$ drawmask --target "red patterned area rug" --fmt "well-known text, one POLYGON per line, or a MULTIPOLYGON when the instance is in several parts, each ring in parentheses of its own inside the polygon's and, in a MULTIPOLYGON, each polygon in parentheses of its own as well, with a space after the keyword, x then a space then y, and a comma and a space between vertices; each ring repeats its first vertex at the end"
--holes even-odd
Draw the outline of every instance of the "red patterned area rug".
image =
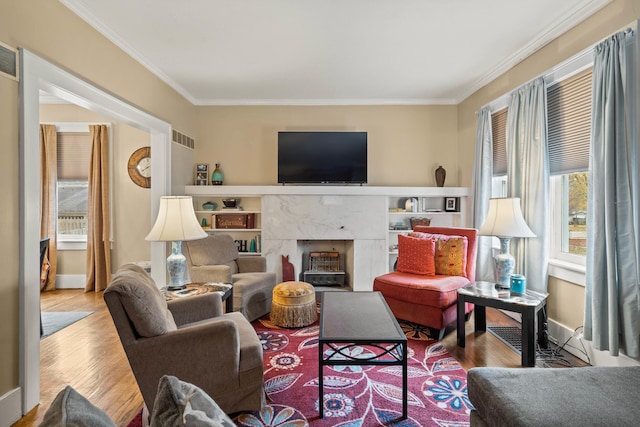
MULTIPOLYGON (((469 414, 472 407, 467 396, 466 372, 439 342, 428 336, 428 329, 408 322, 399 322, 408 339, 408 419, 399 420, 402 413, 402 369, 398 366, 333 366, 324 368, 324 419, 318 418, 318 323, 299 329, 284 329, 273 325, 267 316, 252 323, 263 344, 264 358, 265 388, 269 398, 267 405, 261 411, 236 414, 233 419, 238 426, 322 426, 363 427, 384 425, 393 426, 439 426, 444 427, 469 426, 469 414)), ((351 350, 352 354, 365 356, 366 347, 356 347, 351 350)))
POLYGON ((127 427, 142 427, 143 425, 142 415, 143 413, 141 409, 140 411, 127 425, 127 427))

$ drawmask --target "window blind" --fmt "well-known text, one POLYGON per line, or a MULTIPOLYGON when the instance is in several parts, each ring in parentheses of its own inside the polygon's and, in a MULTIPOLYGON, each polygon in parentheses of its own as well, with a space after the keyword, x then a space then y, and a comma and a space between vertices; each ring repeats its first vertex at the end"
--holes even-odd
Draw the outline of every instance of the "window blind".
POLYGON ((507 171, 506 139, 507 110, 506 108, 493 113, 491 119, 493 146, 493 176, 499 176, 506 175, 507 171))
POLYGON ((88 180, 91 145, 89 132, 57 132, 57 162, 58 180, 88 180))
POLYGON ((590 68, 547 88, 548 141, 550 174, 557 175, 588 170, 591 121, 592 87, 592 69, 590 68))

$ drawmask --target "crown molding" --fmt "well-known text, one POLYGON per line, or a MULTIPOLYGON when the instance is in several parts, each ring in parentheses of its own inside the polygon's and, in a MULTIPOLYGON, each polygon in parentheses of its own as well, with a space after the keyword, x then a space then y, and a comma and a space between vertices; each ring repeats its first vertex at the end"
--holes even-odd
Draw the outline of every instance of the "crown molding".
POLYGON ((439 98, 435 99, 219 99, 199 100, 193 105, 200 106, 362 106, 407 105, 456 105, 458 100, 450 98, 439 98))
POLYGON ((92 27, 121 49, 157 77, 177 92, 192 104, 196 105, 197 99, 192 96, 189 92, 167 75, 150 61, 131 46, 128 42, 112 31, 96 16, 89 11, 80 1, 72 0, 58 0, 64 5, 86 22, 92 27))
POLYGON ((536 37, 512 55, 497 65, 491 70, 482 76, 455 97, 456 103, 460 103, 477 91, 488 84, 543 47, 597 12, 613 0, 594 0, 588 4, 575 7, 564 15, 558 18, 536 37))

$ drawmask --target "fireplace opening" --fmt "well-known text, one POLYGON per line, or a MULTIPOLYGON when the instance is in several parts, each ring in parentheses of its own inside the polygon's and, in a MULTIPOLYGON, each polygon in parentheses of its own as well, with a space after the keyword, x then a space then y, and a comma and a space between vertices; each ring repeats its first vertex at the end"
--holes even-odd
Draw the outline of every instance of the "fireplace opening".
POLYGON ((304 272, 303 273, 303 281, 311 284, 315 286, 344 286, 345 282, 345 273, 342 260, 343 256, 338 252, 312 252, 304 254, 307 262, 306 268, 303 263, 304 272))
POLYGON ((328 241, 320 240, 307 240, 298 242, 302 245, 299 252, 302 256, 300 280, 311 284, 318 287, 350 287, 349 274, 352 264, 351 255, 353 251, 353 241, 333 240, 328 241))

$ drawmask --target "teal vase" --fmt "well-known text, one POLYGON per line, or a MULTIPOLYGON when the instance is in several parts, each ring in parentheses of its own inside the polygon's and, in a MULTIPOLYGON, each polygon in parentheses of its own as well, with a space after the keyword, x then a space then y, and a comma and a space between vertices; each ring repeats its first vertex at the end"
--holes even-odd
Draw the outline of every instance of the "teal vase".
POLYGON ((224 177, 222 172, 220 169, 220 163, 216 163, 215 168, 212 174, 212 184, 215 185, 222 185, 223 183, 224 177))

